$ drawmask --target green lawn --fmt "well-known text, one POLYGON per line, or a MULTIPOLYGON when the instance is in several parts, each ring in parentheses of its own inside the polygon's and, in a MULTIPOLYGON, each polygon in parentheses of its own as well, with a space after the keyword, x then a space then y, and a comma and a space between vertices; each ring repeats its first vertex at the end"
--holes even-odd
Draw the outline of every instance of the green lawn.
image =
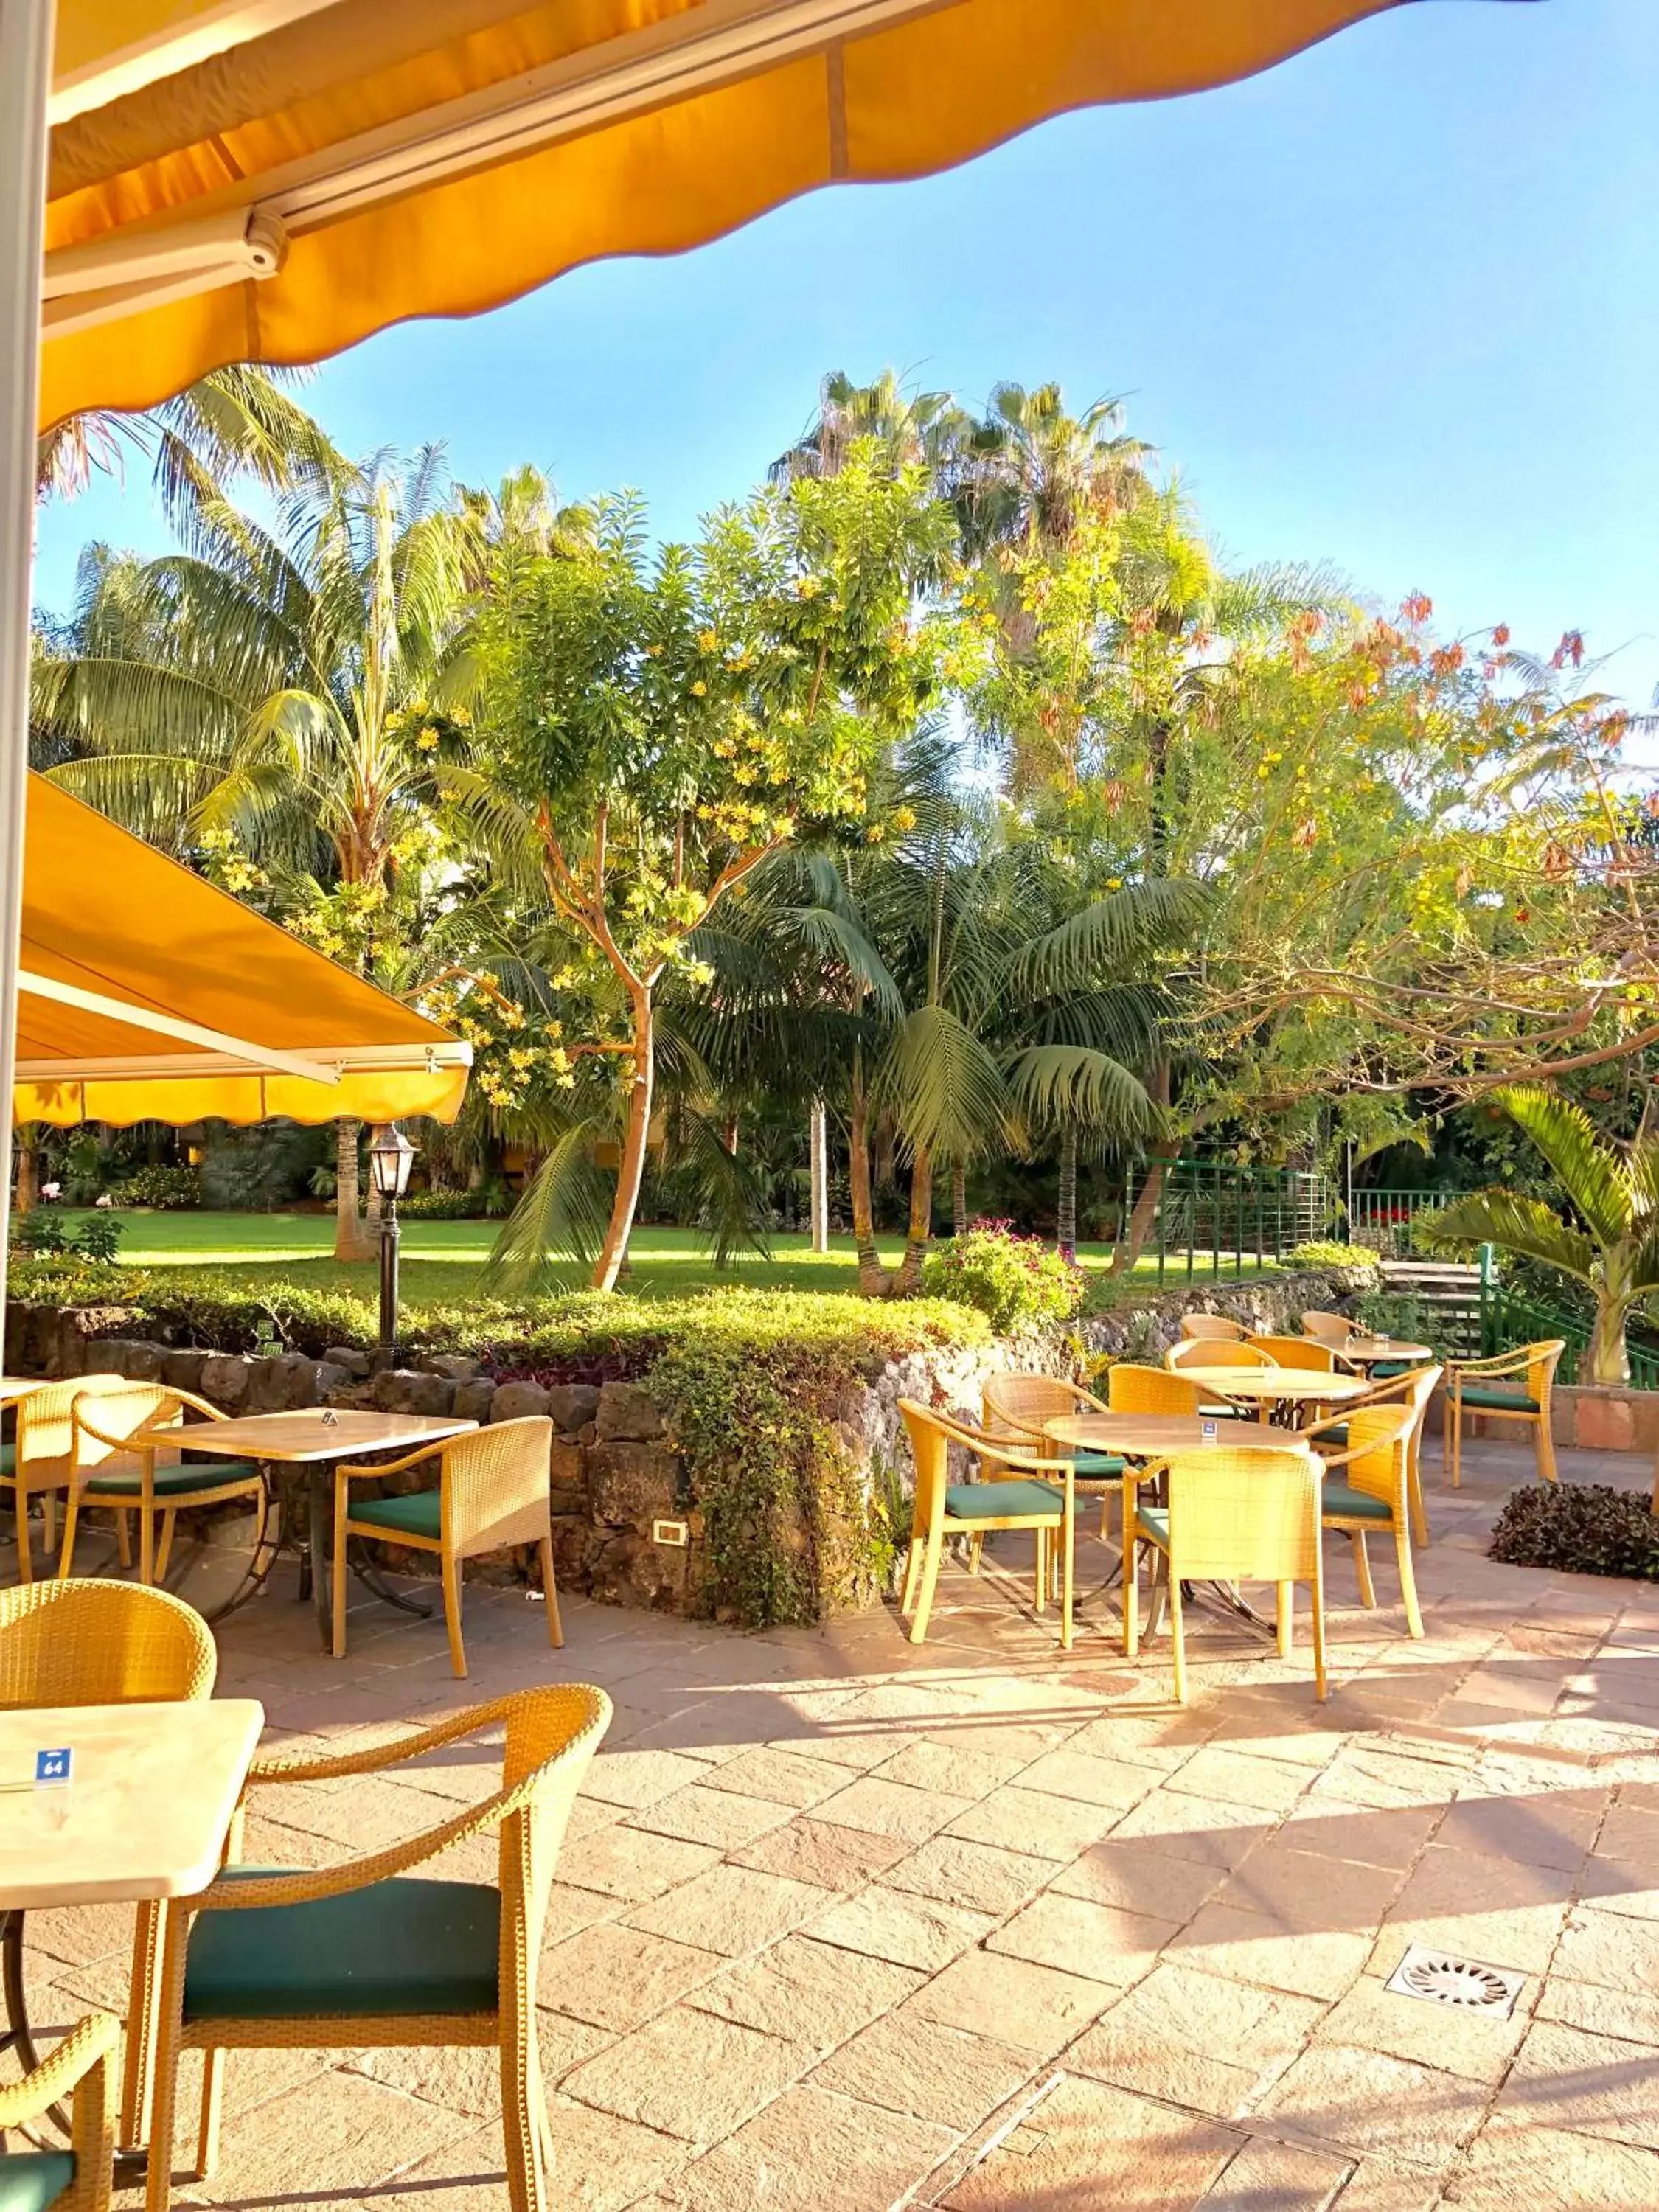
MULTIPOLYGON (((353 1289, 366 1297, 374 1296, 378 1275, 374 1262, 343 1267, 332 1261, 333 1219, 321 1213, 131 1212, 117 1215, 125 1231, 119 1255, 122 1265, 170 1270, 210 1267, 225 1278, 256 1289, 275 1274, 321 1289, 353 1289)), ((714 1268, 699 1238, 689 1230, 641 1228, 634 1236, 632 1273, 625 1286, 636 1296, 670 1296, 719 1284, 849 1292, 856 1289, 856 1265, 851 1238, 836 1238, 828 1255, 812 1255, 805 1234, 778 1235, 769 1261, 746 1255, 723 1273, 714 1268)), ((402 1293, 413 1304, 465 1299, 497 1231, 494 1222, 410 1221, 402 1231, 402 1293)), ((1110 1246, 1080 1247, 1079 1260, 1091 1274, 1103 1275, 1110 1264, 1110 1246)), ((884 1259, 896 1261, 902 1248, 902 1237, 881 1240, 884 1259)), ((1185 1280, 1185 1269, 1171 1258, 1167 1274, 1171 1288, 1185 1280)), ((1208 1279, 1211 1254, 1196 1256, 1195 1280, 1208 1279)), ((1156 1276, 1156 1258, 1143 1258, 1137 1276, 1156 1276)), ((1245 1272, 1255 1272, 1254 1256, 1245 1256, 1245 1272)))

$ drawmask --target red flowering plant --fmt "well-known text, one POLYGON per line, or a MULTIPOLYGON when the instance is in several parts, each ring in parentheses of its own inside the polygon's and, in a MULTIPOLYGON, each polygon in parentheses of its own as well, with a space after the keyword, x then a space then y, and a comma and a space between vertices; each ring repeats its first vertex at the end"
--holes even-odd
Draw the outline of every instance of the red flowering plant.
POLYGON ((1058 1249, 1033 1236, 1020 1233, 1008 1219, 980 1218, 965 1232, 932 1249, 923 1266, 923 1287, 927 1295, 949 1297, 980 1310, 1000 1334, 1030 1326, 1060 1322, 1073 1317, 1081 1306, 1086 1281, 1081 1268, 1058 1249))

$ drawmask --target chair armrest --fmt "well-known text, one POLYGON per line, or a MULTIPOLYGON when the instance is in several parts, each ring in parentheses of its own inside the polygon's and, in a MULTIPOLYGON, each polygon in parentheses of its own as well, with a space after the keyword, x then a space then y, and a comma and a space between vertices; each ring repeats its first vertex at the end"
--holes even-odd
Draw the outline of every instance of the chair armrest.
POLYGON ((293 1783, 351 1777, 373 1772, 410 1760, 502 1721, 510 1709, 509 1698, 502 1698, 465 1709, 432 1726, 360 1751, 325 1756, 273 1753, 252 1762, 246 1779, 252 1784, 293 1783))
POLYGON ((964 1437, 960 1441, 975 1456, 1026 1473, 1036 1473, 1054 1475, 1065 1473, 1073 1465, 1070 1456, 1045 1456, 1017 1445, 1004 1447, 975 1438, 964 1437))
POLYGON ((453 1440, 441 1437, 401 1459, 377 1466, 340 1463, 335 1467, 336 1479, 351 1480, 382 1477, 407 1471, 433 1459, 441 1457, 447 1443, 453 1440))
POLYGON ((1448 1358, 1444 1363, 1449 1379, 1457 1379, 1468 1376, 1499 1376, 1526 1372, 1531 1363, 1525 1352, 1499 1355, 1477 1360, 1448 1358))
POLYGON ((11 2129, 43 2115, 105 2060, 114 2047, 120 2033, 120 2022, 109 2014, 95 2013, 85 2017, 40 2064, 21 2079, 0 2089, 0 2128, 11 2129))
POLYGON ((438 1855, 456 1843, 495 1826, 533 1796, 536 1777, 507 1789, 405 1841, 339 1866, 319 1870, 218 1879, 188 1903, 191 1911, 247 1910, 312 1902, 365 1888, 396 1876, 438 1855))
POLYGON ((1109 1415, 1110 1407, 1081 1383, 1073 1385, 1077 1396, 1085 1401, 1091 1411, 1104 1415, 1109 1415))
POLYGON ((165 1385, 168 1396, 176 1401, 182 1409, 187 1407, 199 1413, 207 1419, 217 1422, 224 1421, 231 1418, 225 1411, 197 1394, 165 1385))

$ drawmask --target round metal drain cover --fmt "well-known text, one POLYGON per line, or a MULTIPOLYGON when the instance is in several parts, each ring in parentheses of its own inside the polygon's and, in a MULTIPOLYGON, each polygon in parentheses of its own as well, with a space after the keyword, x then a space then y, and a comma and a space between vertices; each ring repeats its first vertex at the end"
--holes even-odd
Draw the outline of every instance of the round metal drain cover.
POLYGON ((1424 2001, 1470 2009, 1510 2013, 1525 1980, 1517 1972, 1415 1945, 1409 1948, 1387 1986, 1393 1991, 1424 2001))

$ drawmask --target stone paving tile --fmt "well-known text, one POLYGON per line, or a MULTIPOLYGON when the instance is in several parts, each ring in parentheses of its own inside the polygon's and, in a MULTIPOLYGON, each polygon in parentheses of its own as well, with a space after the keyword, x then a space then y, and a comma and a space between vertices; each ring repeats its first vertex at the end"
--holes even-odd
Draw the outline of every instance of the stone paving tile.
POLYGON ((1218 1891, 1228 1878, 1222 1869, 1164 1855, 1141 1838, 1122 1841, 1115 1836, 1091 1846, 1055 1877, 1051 1886, 1054 1893, 1079 1897, 1176 1925, 1184 1924, 1218 1891))
POLYGON ((1659 2155, 1632 2145, 1538 2126, 1525 2132, 1492 2130, 1482 2134, 1451 2183, 1445 2202, 1463 2212, 1649 2212, 1659 2200, 1659 2155))
POLYGON ((1403 1876, 1398 1869, 1381 1869, 1299 1847, 1295 1835, 1270 1838, 1248 1856, 1218 1893, 1220 1904, 1263 1914, 1296 1926, 1358 1930, 1374 1926, 1401 1890, 1403 1876))
POLYGON ((714 1951, 645 1932, 624 1923, 606 1921, 543 1953, 538 1985, 538 2002, 574 2019, 618 2034, 632 2030, 722 1970, 726 1959, 714 1951))
POLYGON ((954 1837, 935 1837, 892 1868, 884 1879, 888 1886, 1001 1917, 1011 1911, 1053 1878, 1054 1863, 1031 1854, 1009 1850, 954 1837))
POLYGON ((1243 2145, 1239 2135, 1213 2124, 1085 2079, 1062 2080, 1016 2131, 940 2201, 949 2212, 1085 2212, 1109 2206, 1115 2212, 1166 2212, 1195 2204, 1243 2145))
POLYGON ((818 1817, 840 1826, 864 1829, 917 1844, 943 1829, 968 1808, 969 1799, 864 1774, 817 1807, 818 1817))
POLYGON ((1094 1979, 1125 1987, 1151 1970, 1163 1947, 1176 1931, 1176 1925, 1076 1896, 1050 1892, 1040 1895, 985 1940, 987 1949, 1084 1974, 1094 1979))
POLYGON ((1606 1908, 1611 1900, 1599 1899, 1596 1908, 1579 1907, 1572 1912, 1553 1962, 1554 1971, 1563 1977, 1637 1995, 1659 1990, 1659 1927, 1606 1908))
POLYGON ((880 2015, 890 2012, 923 1984, 922 1972, 799 1936, 791 1936, 751 1959, 727 1967, 693 1991, 689 2001, 698 2008, 827 2053, 880 2015))
POLYGON ((911 1848, 903 1840, 873 1832, 841 1826, 813 1818, 799 1817, 772 1830, 747 1848, 730 1854, 734 1864, 838 1891, 854 1891, 905 1857, 911 1848))
POLYGON ((1022 1788, 1125 1812, 1150 1793, 1156 1783, 1145 1767, 1066 1746, 1048 1752, 1026 1767, 1018 1778, 1022 1788))
POLYGON ((671 1751, 603 1750, 592 1763, 583 1787, 583 1795, 630 1809, 639 1810, 702 1779, 704 1770, 698 1761, 671 1751))
POLYGON ((1445 1806, 1372 1808, 1345 1804, 1318 1794, 1316 1787, 1293 1807, 1279 1834, 1286 1846, 1363 1864, 1405 1871, 1438 1829, 1446 1814, 1445 1806))
POLYGON ((563 1882, 634 1903, 656 1898, 715 1865, 720 1855, 713 1848, 615 1825, 567 1844, 560 1857, 559 1874, 563 1882))
POLYGON ((839 1904, 807 1923, 803 1933, 848 1950, 928 1972, 936 1971, 979 1942, 994 1925, 993 1916, 938 1900, 907 1895, 878 1884, 839 1904))
MULTIPOLYGON (((684 2141, 661 2135, 617 2117, 559 2097, 548 2100, 552 2149, 552 2200, 561 2212, 623 2212, 649 2190, 665 2182, 694 2154, 684 2141)), ((393 2189, 366 2198, 362 2212, 503 2212, 508 2200, 499 2126, 469 2134, 401 2175, 393 2189)), ((312 2212, 302 2196, 295 2212, 312 2212)))
POLYGON ((1316 2040, 1374 2050, 1494 2086, 1501 2081, 1529 2027, 1528 1995, 1523 1991, 1521 2007, 1510 2017, 1428 2003, 1389 1990, 1381 1978, 1364 1974, 1334 2006, 1318 2029, 1316 2040))
POLYGON ((1209 1744, 1197 1750, 1171 1778, 1169 1787, 1181 1795, 1210 1799, 1231 1808, 1249 1808, 1280 1814, 1286 1812, 1308 1787, 1311 1778, 1308 1768, 1297 1764, 1249 1755, 1218 1744, 1209 1744))
POLYGON ((1225 2118, 1235 2116, 1300 2052, 1324 2013, 1318 2002, 1228 1980, 1166 1961, 1111 2007, 1064 2055, 1067 2068, 1143 2094, 1225 2118))
POLYGON ((769 1747, 748 1751, 696 1778, 710 1788, 736 1791, 804 1811, 843 1786, 842 1778, 827 1762, 769 1747))
POLYGON ((978 1742, 922 1737, 907 1745, 878 1770, 881 1778, 969 1800, 983 1797, 1030 1766, 1030 1761, 1018 1753, 1000 1752, 982 1747, 978 1742))
POLYGON ((1594 1984, 1575 1981, 1559 1972, 1552 1972, 1539 1988, 1534 2018, 1553 2021, 1592 2033, 1659 2048, 1659 1995, 1610 1990, 1594 1984))
POLYGON ((1328 2000, 1340 1996, 1364 1967, 1374 1944, 1370 1930, 1312 1930, 1216 1902, 1206 1905, 1171 1942, 1169 1955, 1174 1962, 1201 1966, 1211 1972, 1295 1994, 1328 2000))
POLYGON ((351 2201, 366 2188, 398 2174, 473 2128, 472 2120, 352 2073, 331 2069, 315 2074, 283 2094, 246 2109, 223 2127, 221 2163, 205 2187, 214 2203, 264 2206, 301 2191, 308 2201, 351 2201))
POLYGON ((1433 2168, 1441 2168, 1473 2137, 1485 2113, 1486 2093, 1481 2087, 1461 2077, 1368 2049, 1317 2041, 1292 2064, 1261 2103, 1261 2112, 1282 2130, 1359 2154, 1369 2152, 1433 2168))
POLYGON ((1278 1815, 1178 1793, 1168 1784, 1159 1787, 1115 1824, 1111 1831, 1113 1840, 1148 1839, 1156 1854, 1231 1870, 1278 1825, 1278 1815))
POLYGON ((1448 1811, 1435 1836, 1436 1846, 1467 1850, 1474 1854, 1577 1871, 1601 1826, 1607 1799, 1601 1791, 1559 1791, 1505 1795, 1473 1794, 1459 1798, 1448 1811))
POLYGON ((1492 2117, 1493 2127, 1549 2128, 1610 2137, 1659 2152, 1659 2051, 1584 2032, 1552 2021, 1535 2022, 1528 2034, 1499 2095, 1492 2117))
POLYGON ((1109 1831, 1118 1814, 1085 1799, 1062 1796, 1012 1785, 996 1790, 952 1820, 946 1832, 951 1837, 1066 1863, 1109 1831))
POLYGON ((659 2132, 703 2146, 719 2142, 809 2068, 817 2055, 808 2049, 681 2004, 568 2075, 563 2094, 659 2132))
POLYGON ((1312 2152, 1285 2143, 1255 2138, 1246 2144, 1202 2198, 1200 2212, 1327 2212, 1355 2170, 1352 2160, 1312 2152))
POLYGON ((740 1848, 792 1819, 792 1808, 787 1805, 728 1790, 698 1784, 676 1792, 630 1816, 629 1826, 714 1847, 724 1852, 740 1848))
POLYGON ((811 2085, 790 2091, 711 2152, 678 2174, 660 2199, 684 2212, 887 2212, 954 2147, 952 2133, 919 2118, 842 2097, 811 2085))
POLYGON ((1042 2056, 1054 2053, 1102 2012, 1118 1992, 1109 1984, 1015 1957, 975 1949, 942 1970, 900 2013, 911 2009, 921 2017, 972 2032, 993 2031, 1000 2040, 1042 2056))
POLYGON ((873 2021, 830 2057, 810 2079, 811 2084, 964 2132, 975 2129, 1030 2079, 1036 2062, 1032 2054, 985 2033, 970 2033, 923 2017, 912 2008, 873 2021))
POLYGON ((823 1891, 819 1887, 724 1863, 628 1915, 630 1926, 737 1957, 760 1949, 811 1917, 823 1907, 823 1891))

